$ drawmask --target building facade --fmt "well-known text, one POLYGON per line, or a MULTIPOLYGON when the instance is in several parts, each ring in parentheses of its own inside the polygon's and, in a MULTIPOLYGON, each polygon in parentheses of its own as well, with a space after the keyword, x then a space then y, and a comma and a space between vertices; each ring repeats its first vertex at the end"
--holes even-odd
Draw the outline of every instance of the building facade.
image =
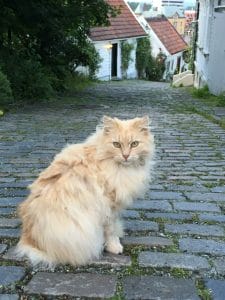
POLYGON ((163 53, 166 57, 165 62, 165 67, 166 67, 163 78, 169 81, 175 73, 179 73, 185 71, 186 71, 187 67, 185 63, 183 58, 183 54, 187 47, 187 45, 181 36, 174 28, 165 16, 159 16, 157 17, 147 18, 139 17, 139 21, 148 33, 150 38, 152 50, 152 54, 155 58, 159 53, 163 53))
POLYGON ((224 32, 225 28, 225 0, 198 0, 198 25, 196 49, 195 70, 195 87, 200 88, 206 85, 209 87, 210 92, 217 95, 225 92, 225 36, 224 32))
POLYGON ((100 67, 95 76, 100 80, 122 79, 123 77, 130 78, 137 78, 136 61, 136 54, 137 39, 143 37, 148 36, 138 21, 135 15, 127 3, 123 0, 107 0, 107 3, 120 9, 120 14, 113 18, 109 17, 110 25, 106 27, 95 27, 90 30, 90 37, 96 49, 100 56, 101 60, 100 67), (130 55, 130 62, 128 68, 125 72, 122 69, 122 51, 121 51, 123 43, 128 43, 132 45, 132 49, 130 55))
POLYGON ((167 16, 167 17, 169 21, 178 32, 180 35, 184 36, 185 32, 185 18, 183 13, 181 14, 180 14, 177 12, 170 16, 167 16))

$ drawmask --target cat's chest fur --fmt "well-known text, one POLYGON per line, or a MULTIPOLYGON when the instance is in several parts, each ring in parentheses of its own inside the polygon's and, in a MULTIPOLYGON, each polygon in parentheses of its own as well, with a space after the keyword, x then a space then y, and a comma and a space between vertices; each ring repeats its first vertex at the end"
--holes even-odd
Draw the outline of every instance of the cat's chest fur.
POLYGON ((131 204, 132 200, 140 194, 143 190, 147 180, 147 168, 140 167, 138 168, 128 166, 128 167, 124 166, 116 167, 112 165, 110 167, 108 166, 107 170, 105 169, 102 170, 102 175, 104 179, 105 184, 104 185, 104 194, 112 201, 112 205, 117 209, 120 209, 126 207, 131 204))

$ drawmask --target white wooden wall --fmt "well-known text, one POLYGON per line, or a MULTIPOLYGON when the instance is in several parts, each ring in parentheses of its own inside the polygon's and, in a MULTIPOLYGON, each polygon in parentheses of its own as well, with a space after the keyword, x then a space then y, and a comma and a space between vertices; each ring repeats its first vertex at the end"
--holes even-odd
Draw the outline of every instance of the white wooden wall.
POLYGON ((218 0, 200 0, 200 8, 198 26, 198 36, 196 56, 195 67, 196 67, 195 74, 195 87, 202 87, 207 84, 211 92, 215 94, 219 94, 225 91, 225 12, 215 12, 214 7, 218 5, 218 0))
MULTIPOLYGON (((122 77, 121 62, 121 40, 111 40, 113 41, 95 42, 94 44, 96 49, 100 55, 101 59, 102 59, 99 70, 98 71, 96 75, 96 77, 100 80, 111 80, 111 68, 112 50, 109 48, 107 48, 108 45, 116 43, 118 44, 117 53, 117 78, 121 79, 122 77)), ((132 60, 129 65, 127 72, 127 78, 135 78, 137 77, 137 73, 135 65, 136 63, 136 42, 136 38, 133 38, 125 40, 134 45, 134 49, 133 49, 131 54, 132 60)))

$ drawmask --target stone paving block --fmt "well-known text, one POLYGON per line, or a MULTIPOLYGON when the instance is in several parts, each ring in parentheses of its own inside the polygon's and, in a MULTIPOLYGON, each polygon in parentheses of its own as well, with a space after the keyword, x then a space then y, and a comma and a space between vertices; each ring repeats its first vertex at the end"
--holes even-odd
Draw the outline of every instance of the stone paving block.
POLYGON ((179 300, 197 300, 201 299, 197 296, 197 291, 193 280, 187 279, 181 279, 164 277, 154 276, 131 276, 123 278, 124 293, 125 299, 128 300, 142 299, 145 300, 179 300))
POLYGON ((0 198, 0 206, 3 207, 17 207, 19 203, 20 203, 25 199, 22 197, 18 197, 14 198, 10 197, 8 198, 0 198))
POLYGON ((138 211, 130 210, 124 210, 122 213, 122 217, 125 218, 136 219, 140 217, 140 216, 138 211))
POLYGON ((75 274, 69 273, 50 273, 40 272, 35 274, 31 280, 25 288, 25 292, 29 294, 34 294, 50 296, 60 296, 65 295, 73 297, 80 297, 95 298, 102 299, 112 297, 116 291, 116 285, 117 281, 116 276, 110 275, 105 275, 85 273, 79 273, 75 274))
POLYGON ((156 212, 150 213, 152 212, 148 212, 144 215, 148 218, 154 218, 152 219, 160 218, 164 219, 181 220, 192 220, 195 215, 192 213, 164 213, 156 212))
POLYGON ((12 219, 4 218, 0 218, 0 227, 14 228, 19 226, 21 223, 22 222, 18 219, 12 219))
POLYGON ((199 179, 197 177, 191 176, 168 176, 168 180, 171 181, 183 181, 185 185, 185 181, 190 182, 195 182, 199 179))
POLYGON ((30 183, 31 185, 31 181, 23 181, 21 182, 14 182, 4 183, 0 183, 0 188, 26 188, 30 183))
POLYGON ((0 188, 0 195, 4 197, 26 197, 29 193, 29 191, 25 189, 20 189, 14 188, 16 189, 11 188, 7 189, 8 188, 0 188))
POLYGON ((185 198, 182 194, 178 192, 165 191, 163 192, 151 192, 149 193, 150 199, 155 200, 176 200, 176 201, 180 200, 184 200, 185 198))
POLYGON ((225 186, 217 186, 219 187, 215 187, 210 190, 213 192, 225 193, 225 186))
POLYGON ((0 300, 19 300, 19 295, 15 294, 0 294, 0 300))
POLYGON ((189 191, 193 192, 194 191, 199 192, 199 191, 203 192, 207 192, 208 190, 205 186, 199 185, 198 186, 194 185, 179 185, 171 184, 167 186, 167 189, 173 191, 189 191))
POLYGON ((0 254, 1 254, 7 249, 7 245, 5 244, 0 244, 0 254))
POLYGON ((211 291, 211 295, 213 299, 214 300, 224 300, 225 298, 225 280, 219 280, 209 279, 207 280, 206 278, 205 283, 206 287, 211 291))
POLYGON ((153 191, 158 190, 156 191, 160 190, 163 191, 164 190, 164 186, 163 186, 160 184, 151 184, 150 189, 150 191, 153 191))
POLYGON ((218 202, 224 202, 225 200, 225 194, 217 193, 205 193, 189 192, 185 192, 186 197, 190 200, 195 201, 201 201, 218 202))
POLYGON ((125 220, 124 223, 124 228, 126 231, 130 231, 134 232, 135 231, 158 231, 158 224, 155 222, 149 221, 135 220, 129 221, 131 220, 125 220))
POLYGON ((208 254, 221 256, 225 255, 225 242, 211 240, 201 239, 182 238, 182 239, 179 240, 179 248, 183 251, 185 251, 193 253, 204 253, 208 254))
POLYGON ((25 269, 23 267, 13 266, 0 266, 0 285, 5 286, 15 283, 15 282, 20 280, 24 277, 25 273, 25 269))
POLYGON ((225 222, 225 215, 216 214, 202 213, 198 215, 198 216, 201 222, 202 221, 210 221, 221 222, 225 222))
POLYGON ((10 207, 0 207, 0 215, 5 215, 3 216, 8 215, 15 214, 16 213, 16 209, 13 207, 14 208, 10 207))
POLYGON ((102 257, 98 260, 92 261, 91 264, 96 265, 109 265, 112 267, 130 266, 131 264, 131 259, 129 256, 121 255, 117 255, 109 253, 104 253, 102 257))
POLYGON ((182 234, 200 235, 207 236, 219 236, 223 237, 224 235, 224 230, 222 227, 215 225, 208 225, 188 224, 165 224, 165 232, 177 233, 182 234))
POLYGON ((174 202, 173 205, 174 205, 174 209, 182 211, 202 211, 215 212, 219 212, 221 211, 219 207, 215 204, 210 203, 206 203, 190 202, 174 202))
POLYGON ((122 239, 122 244, 125 245, 143 245, 151 247, 156 246, 169 246, 173 245, 173 243, 171 239, 161 237, 153 236, 127 236, 122 239))
POLYGON ((152 210, 170 211, 172 211, 172 207, 169 202, 165 200, 166 201, 162 201, 144 200, 137 200, 139 201, 135 201, 132 206, 132 209, 152 210))
POLYGON ((206 270, 210 269, 210 266, 205 258, 200 257, 195 255, 182 254, 178 253, 168 253, 158 252, 144 251, 139 254, 138 261, 140 266, 145 267, 160 267, 181 268, 191 270, 206 270))
POLYGON ((215 265, 216 270, 218 273, 219 274, 224 276, 225 274, 225 257, 221 257, 223 258, 214 259, 213 261, 214 267, 215 265))
POLYGON ((16 228, 17 229, 12 228, 14 229, 8 228, 0 228, 0 237, 7 238, 18 238, 20 235, 20 229, 18 229, 16 228))

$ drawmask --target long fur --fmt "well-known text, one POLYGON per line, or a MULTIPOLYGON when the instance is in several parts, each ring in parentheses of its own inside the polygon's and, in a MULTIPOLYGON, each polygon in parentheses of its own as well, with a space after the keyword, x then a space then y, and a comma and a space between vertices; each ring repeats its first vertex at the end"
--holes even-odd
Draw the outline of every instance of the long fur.
POLYGON ((104 117, 103 124, 84 143, 71 145, 62 150, 54 159, 50 166, 40 174, 38 178, 30 187, 30 196, 19 206, 19 214, 22 220, 22 234, 17 247, 17 255, 27 257, 34 265, 41 263, 49 266, 58 263, 69 263, 76 266, 83 265, 100 256, 104 248, 112 253, 122 253, 122 247, 118 238, 123 235, 119 214, 121 210, 131 204, 132 200, 142 192, 149 177, 149 168, 154 151, 154 139, 149 130, 149 122, 147 117, 137 118, 130 120, 121 120, 114 118, 104 117), (138 141, 138 145, 134 147, 130 146, 133 141, 138 141), (120 144, 120 148, 115 147, 115 142, 120 144), (124 155, 129 155, 127 159, 124 155))

